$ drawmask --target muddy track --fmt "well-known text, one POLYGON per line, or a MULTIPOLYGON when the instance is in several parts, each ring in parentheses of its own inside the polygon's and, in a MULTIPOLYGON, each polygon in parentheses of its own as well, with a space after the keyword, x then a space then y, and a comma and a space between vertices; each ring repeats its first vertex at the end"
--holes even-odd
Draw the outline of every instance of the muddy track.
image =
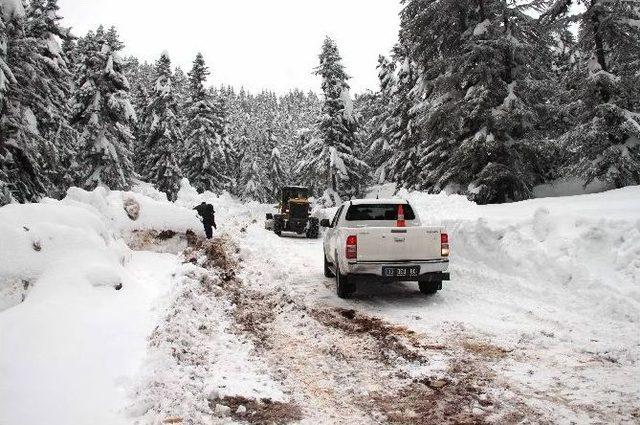
POLYGON ((222 270, 221 274, 228 277, 222 287, 224 295, 233 303, 236 332, 253 340, 256 347, 255 354, 268 364, 273 374, 288 390, 294 406, 302 406, 303 423, 433 423, 437 422, 460 423, 510 423, 540 420, 540 416, 525 407, 516 395, 498 383, 491 367, 491 363, 511 354, 503 349, 453 333, 447 346, 429 343, 426 338, 405 327, 395 325, 352 309, 345 309, 324 305, 308 305, 304 298, 287 292, 286 285, 266 288, 260 285, 260 273, 245 268, 238 258, 239 249, 230 238, 223 237, 212 244, 207 253, 211 266, 222 270), (501 400, 497 394, 507 392, 511 395, 508 401, 501 400), (446 368, 434 372, 434 364, 441 365, 444 361, 446 368))
MULTIPOLYGON (((218 404, 231 408, 231 415, 236 421, 256 424, 319 423, 353 423, 360 424, 383 423, 405 424, 456 423, 544 423, 541 416, 527 407, 519 396, 495 375, 492 365, 514 354, 490 343, 470 339, 462 327, 453 327, 445 343, 437 343, 405 326, 400 326, 351 308, 341 308, 311 301, 292 292, 285 282, 264 286, 262 270, 275 265, 242 262, 240 250, 231 237, 224 235, 212 241, 205 241, 191 233, 185 235, 166 232, 145 232, 134 236, 132 243, 148 247, 149 243, 161 250, 171 250, 181 247, 183 262, 197 264, 204 273, 188 281, 193 286, 184 288, 180 297, 204 297, 193 305, 207 306, 207 297, 227 300, 231 306, 232 328, 239 337, 253 342, 255 356, 268 366, 271 376, 282 384, 289 396, 286 402, 250 399, 240 394, 209 400, 212 413, 218 404), (235 412, 242 405, 247 412, 235 412)), ((188 372, 207 366, 201 363, 210 353, 179 349, 170 351, 178 366, 188 372)), ((182 329, 181 308, 167 318, 166 325, 182 329)), ((196 333, 206 338, 209 327, 200 327, 196 333)), ((165 337, 155 338, 156 330, 150 339, 165 344, 165 337)), ((207 349, 195 339, 189 346, 207 349)))

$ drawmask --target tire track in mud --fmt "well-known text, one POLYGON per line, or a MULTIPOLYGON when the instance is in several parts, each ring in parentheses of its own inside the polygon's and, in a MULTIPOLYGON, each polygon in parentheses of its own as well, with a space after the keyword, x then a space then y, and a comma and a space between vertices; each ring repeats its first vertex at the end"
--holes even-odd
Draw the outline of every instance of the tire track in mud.
POLYGON ((451 423, 507 423, 527 421, 540 422, 541 416, 525 406, 518 396, 499 384, 489 365, 510 353, 497 347, 469 340, 463 335, 452 334, 449 347, 428 343, 424 337, 405 327, 395 325, 355 310, 322 305, 308 305, 303 297, 290 294, 285 284, 265 287, 260 285, 261 273, 256 271, 270 264, 251 264, 251 271, 238 258, 239 248, 227 237, 217 248, 226 259, 227 275, 232 276, 222 288, 235 306, 234 313, 238 333, 249 336, 256 345, 256 355, 269 365, 275 378, 285 386, 296 404, 302 407, 307 423, 392 423, 403 424, 444 422, 451 423), (447 363, 444 371, 433 372, 432 363, 447 363), (502 399, 505 392, 509 393, 507 400, 502 399))

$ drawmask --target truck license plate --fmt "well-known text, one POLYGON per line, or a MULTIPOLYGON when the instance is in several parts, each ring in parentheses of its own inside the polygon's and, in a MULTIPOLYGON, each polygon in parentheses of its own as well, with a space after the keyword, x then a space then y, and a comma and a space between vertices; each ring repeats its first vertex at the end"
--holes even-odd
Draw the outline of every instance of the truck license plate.
POLYGON ((420 266, 413 266, 411 267, 382 267, 382 273, 384 277, 389 278, 405 279, 409 280, 413 278, 419 278, 420 266))

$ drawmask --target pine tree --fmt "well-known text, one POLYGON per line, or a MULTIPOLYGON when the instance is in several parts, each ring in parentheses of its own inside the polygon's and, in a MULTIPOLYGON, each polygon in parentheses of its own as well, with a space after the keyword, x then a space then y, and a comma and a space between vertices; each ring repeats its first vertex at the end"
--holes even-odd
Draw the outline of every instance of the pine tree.
POLYGON ((286 184, 285 178, 286 174, 285 170, 283 168, 282 159, 278 141, 272 133, 271 133, 269 146, 272 147, 269 163, 269 184, 268 191, 271 199, 275 201, 278 200, 281 188, 286 184))
POLYGON ((136 118, 135 112, 130 102, 129 84, 124 74, 124 62, 118 53, 123 47, 114 29, 105 32, 101 26, 95 33, 90 33, 78 43, 80 57, 78 89, 75 95, 72 116, 72 122, 80 132, 79 171, 80 179, 79 183, 83 188, 92 189, 99 185, 104 185, 115 190, 125 190, 130 187, 133 174, 133 166, 131 158, 131 149, 134 138, 130 129, 136 118))
POLYGON ((322 201, 327 205, 337 205, 341 199, 356 197, 361 193, 363 181, 367 178, 368 166, 355 156, 357 123, 353 114, 353 106, 349 92, 348 77, 345 71, 336 43, 331 39, 327 37, 324 42, 320 56, 320 64, 314 72, 321 77, 324 96, 323 112, 322 117, 317 124, 318 137, 313 139, 305 148, 307 157, 301 165, 301 172, 307 176, 309 180, 317 179, 324 182, 325 190, 322 201))
MULTIPOLYGON (((16 19, 21 15, 12 9, 7 1, 0 0, 0 118, 4 117, 7 111, 7 92, 11 84, 16 84, 16 79, 8 65, 8 55, 7 48, 9 40, 9 32, 16 23, 16 19)), ((14 157, 12 154, 12 147, 7 144, 6 139, 4 126, 0 126, 0 206, 6 205, 13 200, 13 196, 12 192, 15 191, 15 187, 11 182, 10 172, 15 168, 14 157)))
POLYGON ((44 58, 38 53, 41 46, 39 40, 30 36, 24 3, 18 1, 8 2, 2 1, 0 5, 3 21, 0 47, 2 67, 0 82, 0 90, 3 94, 0 113, 0 176, 3 180, 0 189, 3 203, 13 200, 20 202, 33 202, 46 195, 53 187, 48 170, 57 157, 56 146, 40 134, 38 118, 35 114, 40 106, 46 104, 48 100, 47 88, 55 88, 46 78, 39 75, 44 69, 44 58))
POLYGON ((258 159, 252 159, 248 158, 250 166, 244 169, 242 179, 245 182, 241 196, 245 200, 249 201, 252 200, 260 202, 267 202, 270 197, 265 188, 264 183, 266 180, 263 170, 259 164, 258 159))
POLYGON ((396 64, 385 57, 380 55, 378 63, 378 76, 380 83, 380 92, 360 100, 366 104, 360 107, 367 109, 361 113, 365 116, 365 129, 364 142, 366 146, 366 157, 368 165, 374 170, 373 181, 380 184, 386 181, 387 164, 393 154, 390 141, 391 137, 389 129, 394 127, 391 117, 394 110, 393 107, 395 99, 396 79, 395 72, 396 64))
POLYGON ((60 26, 61 17, 57 14, 59 8, 56 0, 31 0, 27 12, 27 29, 26 34, 32 41, 35 47, 35 58, 31 63, 33 75, 37 75, 37 80, 31 79, 24 84, 33 87, 33 95, 29 96, 32 101, 31 108, 37 120, 38 131, 49 144, 48 158, 45 170, 52 184, 48 194, 61 196, 74 183, 75 177, 72 173, 78 135, 68 122, 70 111, 68 104, 72 91, 72 75, 69 69, 69 61, 58 40, 64 41, 71 38, 67 29, 60 26))
POLYGON ((167 53, 163 53, 156 64, 156 83, 146 112, 149 134, 141 150, 138 155, 141 160, 140 174, 145 180, 153 184, 161 191, 167 194, 168 199, 172 201, 176 199, 180 186, 181 174, 176 157, 178 152, 182 149, 181 143, 183 139, 177 112, 177 106, 173 91, 172 82, 171 62, 167 53))
POLYGON ((430 191, 452 190, 464 193, 479 203, 501 202, 529 198, 534 185, 543 181, 546 173, 542 150, 545 140, 541 117, 553 89, 551 66, 550 41, 534 19, 527 12, 527 8, 543 5, 542 0, 522 4, 516 1, 492 0, 435 1, 407 0, 402 14, 401 32, 398 53, 405 58, 405 65, 415 73, 415 82, 407 94, 415 101, 407 121, 417 127, 420 132, 408 131, 407 135, 418 142, 393 147, 398 151, 411 147, 404 155, 415 155, 397 162, 395 166, 396 173, 403 166, 401 180, 430 191), (420 169, 417 179, 409 174, 413 174, 420 169), (414 158, 422 158, 418 164, 414 158))
POLYGON ((148 129, 146 126, 149 120, 145 113, 150 101, 150 94, 153 90, 155 81, 155 69, 153 65, 146 62, 140 63, 138 59, 134 57, 126 58, 127 66, 126 76, 131 86, 131 92, 132 102, 138 119, 133 127, 133 131, 136 141, 136 146, 134 146, 134 151, 139 151, 146 140, 148 136, 148 129))
POLYGON ((597 180, 617 188, 640 183, 640 77, 638 71, 640 64, 640 5, 634 0, 585 0, 573 2, 566 0, 555 2, 543 17, 547 22, 560 21, 567 26, 576 19, 579 23, 578 39, 574 52, 574 67, 566 74, 565 83, 571 95, 571 102, 566 105, 564 116, 572 123, 572 127, 559 139, 569 152, 565 169, 569 174, 583 179, 585 186, 597 180), (576 2, 582 10, 577 16, 569 7, 576 2))
POLYGON ((206 65, 202 54, 198 53, 193 63, 193 69, 189 72, 190 94, 187 110, 188 121, 186 142, 186 153, 182 162, 182 168, 184 175, 197 190, 204 191, 210 191, 220 193, 229 187, 230 179, 226 176, 227 166, 227 147, 223 145, 225 135, 224 124, 219 105, 217 111, 210 92, 206 90, 204 84, 210 72, 206 65))
MULTIPOLYGON (((389 99, 387 116, 382 123, 381 137, 378 142, 382 148, 388 151, 388 157, 380 166, 376 172, 376 177, 379 182, 390 181, 395 182, 400 187, 415 189, 419 187, 420 157, 419 147, 421 140, 421 130, 417 124, 415 106, 416 102, 413 90, 417 81, 415 66, 409 57, 404 56, 404 49, 398 49, 403 52, 397 54, 401 64, 396 81, 393 86, 393 92, 389 95, 389 99)), ((387 68, 385 72, 391 72, 387 68)), ((391 77, 385 75, 385 79, 391 77)))
POLYGON ((213 103, 214 109, 215 122, 219 124, 217 130, 220 137, 220 147, 224 156, 223 183, 221 189, 231 193, 236 184, 233 177, 238 172, 234 168, 233 159, 235 148, 233 142, 229 136, 229 130, 231 125, 230 120, 227 99, 223 93, 218 92, 214 94, 214 99, 213 103))
POLYGON ((172 88, 177 106, 178 118, 182 127, 186 129, 189 119, 186 113, 190 99, 191 84, 190 80, 181 67, 177 66, 172 77, 172 88))

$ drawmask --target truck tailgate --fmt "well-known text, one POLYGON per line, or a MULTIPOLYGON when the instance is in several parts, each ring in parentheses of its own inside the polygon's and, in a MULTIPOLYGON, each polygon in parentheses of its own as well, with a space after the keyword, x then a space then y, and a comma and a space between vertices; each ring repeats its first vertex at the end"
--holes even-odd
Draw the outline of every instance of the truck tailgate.
POLYGON ((358 244, 357 257, 357 262, 386 262, 415 261, 441 259, 441 229, 434 227, 408 227, 404 228, 394 227, 377 227, 357 229, 358 244))

